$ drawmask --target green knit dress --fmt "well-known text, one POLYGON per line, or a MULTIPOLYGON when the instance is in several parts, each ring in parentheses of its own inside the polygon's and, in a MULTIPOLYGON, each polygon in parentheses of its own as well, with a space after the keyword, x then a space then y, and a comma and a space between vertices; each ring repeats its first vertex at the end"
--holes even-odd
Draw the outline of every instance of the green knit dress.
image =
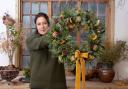
POLYGON ((38 34, 34 33, 34 34, 27 38, 26 42, 30 53, 30 67, 31 75, 30 84, 30 88, 45 89, 67 89, 66 84, 65 76, 64 65, 60 63, 58 63, 57 57, 53 57, 51 52, 49 51, 48 44, 44 41, 45 37, 46 36, 42 36, 38 34))

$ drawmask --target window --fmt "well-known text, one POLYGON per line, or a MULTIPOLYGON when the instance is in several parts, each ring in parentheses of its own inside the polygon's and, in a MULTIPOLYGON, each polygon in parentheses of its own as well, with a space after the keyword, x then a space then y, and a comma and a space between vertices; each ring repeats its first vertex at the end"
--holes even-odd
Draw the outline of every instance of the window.
MULTIPOLYGON (((106 28, 105 39, 105 43, 106 45, 110 45, 113 41, 113 34, 111 29, 114 27, 110 24, 113 22, 109 19, 112 19, 112 14, 113 8, 112 10, 113 0, 21 0, 21 21, 23 24, 24 29, 26 33, 26 37, 30 35, 35 29, 34 20, 33 22, 35 14, 37 14, 39 12, 44 12, 48 14, 50 18, 51 17, 56 16, 67 7, 72 8, 79 7, 83 9, 84 10, 92 10, 96 13, 97 17, 101 19, 105 24, 106 28)), ((81 37, 87 33, 79 32, 81 33, 74 33, 72 34, 76 35, 74 39, 76 39, 76 41, 85 40, 81 37)), ((23 64, 27 62, 24 62, 24 61, 29 59, 29 53, 27 51, 27 47, 24 51, 23 49, 23 55, 22 53, 23 60, 22 62, 23 64)), ((22 65, 25 66, 27 65, 22 65)))

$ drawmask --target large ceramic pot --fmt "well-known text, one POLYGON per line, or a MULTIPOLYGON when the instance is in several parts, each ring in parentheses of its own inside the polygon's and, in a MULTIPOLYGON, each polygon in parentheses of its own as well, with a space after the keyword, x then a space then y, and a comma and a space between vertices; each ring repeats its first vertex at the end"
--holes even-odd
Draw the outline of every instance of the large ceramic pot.
POLYGON ((18 76, 19 71, 17 70, 2 70, 1 73, 1 78, 6 80, 9 81, 10 81, 18 76))
POLYGON ((17 68, 13 65, 10 65, 6 66, 1 66, 0 68, 0 72, 1 78, 7 80, 7 81, 11 81, 13 79, 18 76, 19 72, 19 69, 17 68))
POLYGON ((114 78, 115 74, 114 70, 112 68, 104 69, 102 69, 102 68, 98 70, 99 79, 103 82, 108 83, 112 82, 113 78, 114 78))

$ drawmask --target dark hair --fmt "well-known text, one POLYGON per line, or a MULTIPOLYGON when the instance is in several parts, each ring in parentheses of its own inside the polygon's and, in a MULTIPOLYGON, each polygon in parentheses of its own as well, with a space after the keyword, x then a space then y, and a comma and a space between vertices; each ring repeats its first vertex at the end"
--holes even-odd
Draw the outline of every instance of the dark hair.
POLYGON ((41 12, 36 15, 34 21, 36 25, 37 18, 38 19, 40 17, 44 17, 46 20, 49 26, 50 24, 48 15, 42 12, 41 12))
MULTIPOLYGON (((34 21, 36 25, 37 18, 38 19, 40 17, 44 17, 46 20, 48 24, 49 27, 50 24, 48 15, 42 12, 41 12, 36 15, 34 21)), ((39 34, 37 30, 37 27, 35 33, 38 34, 39 34)))

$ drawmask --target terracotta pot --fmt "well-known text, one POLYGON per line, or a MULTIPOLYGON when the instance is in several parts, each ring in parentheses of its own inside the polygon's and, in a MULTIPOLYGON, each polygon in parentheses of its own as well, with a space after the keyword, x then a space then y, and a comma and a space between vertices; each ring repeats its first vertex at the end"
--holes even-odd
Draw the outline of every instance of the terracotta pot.
POLYGON ((92 69, 88 69, 86 75, 85 79, 88 80, 92 79, 93 78, 94 70, 92 69))
POLYGON ((115 74, 114 70, 111 68, 107 68, 109 69, 99 69, 98 73, 99 77, 99 79, 103 82, 108 83, 112 82, 113 79, 115 74))

